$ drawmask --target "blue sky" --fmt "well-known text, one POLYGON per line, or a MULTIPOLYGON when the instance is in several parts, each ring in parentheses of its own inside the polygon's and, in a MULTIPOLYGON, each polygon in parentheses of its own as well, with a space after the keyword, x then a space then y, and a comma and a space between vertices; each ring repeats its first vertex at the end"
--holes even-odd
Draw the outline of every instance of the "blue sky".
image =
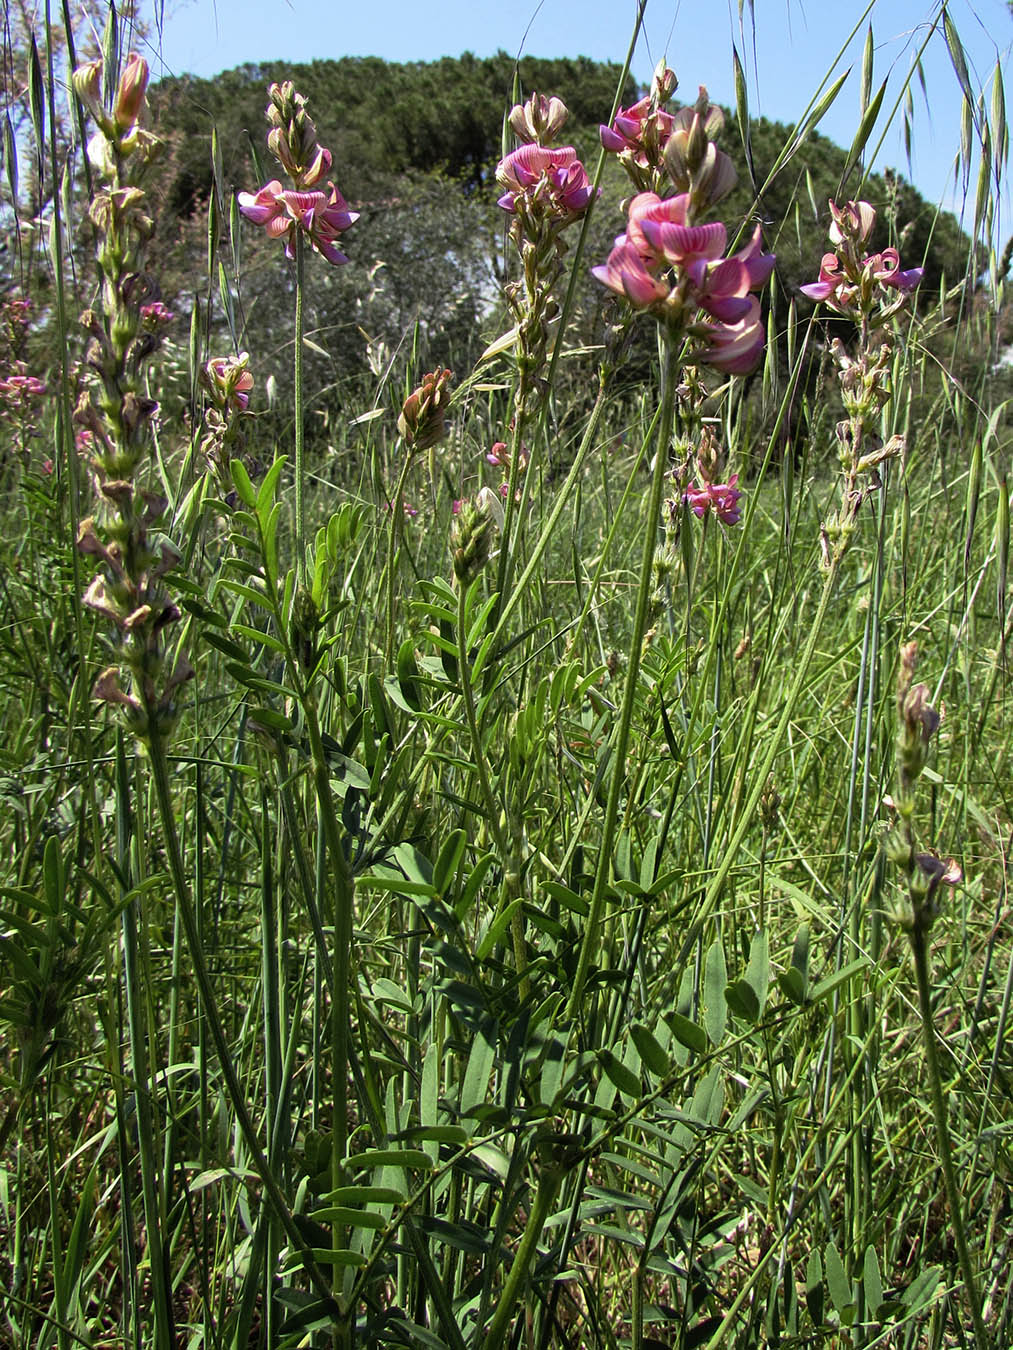
MULTIPOLYGON (((895 166, 928 196, 960 211, 961 191, 953 187, 953 162, 959 149, 961 99, 957 79, 942 35, 937 0, 885 0, 806 3, 801 0, 755 0, 755 36, 747 2, 741 27, 737 0, 720 3, 649 0, 633 66, 635 76, 646 83, 656 61, 663 55, 678 75, 686 98, 703 82, 717 101, 734 104, 732 44, 736 44, 746 69, 751 113, 791 123, 803 113, 827 74, 853 70, 821 128, 841 144, 849 145, 858 124, 862 53, 870 20, 875 44, 874 89, 888 78, 882 118, 901 94, 915 56, 937 21, 922 61, 930 97, 914 82, 912 162, 908 169, 899 116, 876 162, 895 166)), ((321 0, 169 0, 161 38, 153 31, 155 73, 212 75, 243 62, 276 59, 296 61, 372 54, 396 61, 428 60, 469 50, 479 56, 502 50, 539 56, 584 56, 622 62, 633 30, 636 0, 523 0, 511 7, 502 0, 383 0, 335 6, 330 19, 321 0)), ((1013 40, 1013 20, 1005 0, 951 0, 948 10, 965 48, 972 86, 985 89, 988 109, 996 61, 1006 65, 1013 40)))

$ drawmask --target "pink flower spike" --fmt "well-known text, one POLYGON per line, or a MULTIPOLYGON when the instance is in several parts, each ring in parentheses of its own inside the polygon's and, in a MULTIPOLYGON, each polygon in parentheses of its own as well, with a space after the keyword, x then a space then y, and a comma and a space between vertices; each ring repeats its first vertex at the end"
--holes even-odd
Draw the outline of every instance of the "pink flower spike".
POLYGON ((616 241, 625 240, 650 264, 656 264, 661 261, 647 235, 644 228, 647 223, 686 226, 689 198, 687 194, 680 194, 663 200, 654 193, 646 192, 637 195, 629 204, 626 234, 616 241))
POLYGON ((175 313, 167 308, 160 300, 141 306, 140 315, 146 326, 156 331, 161 327, 169 324, 176 318, 175 313))
POLYGON ((547 205, 550 213, 560 217, 567 222, 584 211, 596 194, 589 180, 585 169, 572 147, 549 148, 530 141, 520 146, 505 157, 496 168, 497 182, 508 190, 498 199, 498 205, 510 213, 516 212, 519 206, 528 206, 540 201, 547 205))
POLYGON ((599 125, 599 133, 602 146, 608 151, 619 154, 625 153, 642 168, 647 168, 652 161, 660 162, 661 155, 675 125, 674 116, 659 108, 651 115, 651 99, 649 94, 627 109, 620 109, 610 127, 599 125))
POLYGON ((766 254, 762 252, 762 242, 761 227, 757 224, 751 242, 732 256, 744 263, 749 273, 749 290, 756 290, 768 280, 774 269, 776 258, 774 254, 766 254))
POLYGON ((118 128, 122 131, 128 131, 138 119, 143 109, 146 90, 149 77, 149 68, 147 62, 136 53, 129 53, 119 81, 114 111, 114 117, 118 128))
POLYGON ((692 481, 684 492, 684 500, 698 518, 703 518, 712 507, 720 520, 727 525, 734 525, 740 521, 742 513, 739 503, 743 494, 737 487, 738 475, 733 473, 726 484, 704 484, 698 488, 692 481))

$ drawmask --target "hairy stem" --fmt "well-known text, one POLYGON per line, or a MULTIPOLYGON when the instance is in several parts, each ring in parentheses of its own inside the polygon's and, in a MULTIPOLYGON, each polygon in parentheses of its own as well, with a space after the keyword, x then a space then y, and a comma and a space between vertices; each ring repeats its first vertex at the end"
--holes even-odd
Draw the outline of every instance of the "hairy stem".
POLYGON ((928 933, 923 925, 916 923, 909 933, 915 968, 925 1053, 936 1133, 936 1139, 950 1214, 951 1225, 975 1334, 975 1344, 978 1350, 987 1350, 993 1344, 983 1319, 976 1275, 967 1243, 960 1195, 953 1163, 952 1149, 937 1053, 929 974, 928 933))

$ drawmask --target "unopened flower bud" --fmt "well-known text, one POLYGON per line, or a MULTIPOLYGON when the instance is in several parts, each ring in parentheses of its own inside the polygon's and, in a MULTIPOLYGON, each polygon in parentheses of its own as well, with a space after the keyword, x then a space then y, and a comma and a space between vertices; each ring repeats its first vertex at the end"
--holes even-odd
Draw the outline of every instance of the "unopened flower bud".
POLYGON ((317 656, 317 635, 319 627, 319 613, 310 591, 304 587, 299 587, 293 598, 289 633, 291 642, 304 673, 308 674, 315 668, 317 656))
POLYGON ((130 53, 120 79, 114 109, 114 116, 117 127, 122 131, 128 131, 138 120, 143 109, 149 74, 148 64, 144 58, 135 53, 130 53))
POLYGON ((568 111, 561 99, 533 93, 526 103, 515 105, 509 115, 508 121, 517 138, 524 143, 535 143, 545 146, 550 146, 568 119, 568 111))
POLYGON ((662 107, 670 101, 678 87, 678 80, 674 72, 665 65, 663 58, 656 67, 652 79, 650 95, 652 104, 656 107, 662 107))
POLYGON ((404 402, 397 424, 399 432, 408 447, 414 450, 424 450, 433 447, 448 436, 445 421, 449 385, 454 375, 449 369, 439 368, 423 376, 422 382, 404 402))
POLYGON ((494 495, 485 490, 487 496, 480 495, 475 502, 463 501, 451 528, 451 545, 453 552, 453 567, 455 575, 463 586, 471 585, 488 561, 491 551, 493 524, 492 508, 494 503, 501 516, 502 510, 494 495))
POLYGON ((903 771, 910 781, 921 774, 927 760, 930 741, 940 722, 940 714, 928 701, 929 691, 923 683, 910 688, 904 698, 902 708, 902 728, 899 740, 899 749, 903 771))
POLYGON ((95 61, 76 68, 72 75, 72 83, 75 93, 98 124, 104 128, 109 125, 109 118, 102 101, 102 61, 95 61))
POLYGON ((764 828, 768 833, 775 829, 778 823, 780 815, 781 798, 776 788, 774 777, 770 775, 760 797, 759 809, 762 823, 764 828))

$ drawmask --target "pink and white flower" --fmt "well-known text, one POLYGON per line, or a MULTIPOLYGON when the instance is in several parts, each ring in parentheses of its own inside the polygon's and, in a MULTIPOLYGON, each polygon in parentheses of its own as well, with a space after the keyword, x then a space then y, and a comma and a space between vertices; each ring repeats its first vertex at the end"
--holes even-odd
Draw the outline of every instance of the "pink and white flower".
POLYGON ((336 247, 335 240, 359 218, 357 212, 350 211, 345 200, 333 183, 328 184, 329 194, 319 190, 285 190, 279 180, 272 180, 256 193, 240 192, 238 198, 241 213, 254 224, 264 226, 270 238, 284 240, 286 256, 295 257, 294 238, 298 230, 303 231, 313 248, 334 265, 349 261, 336 247))
POLYGON ((706 483, 698 487, 692 481, 684 492, 684 499, 696 516, 702 519, 712 508, 723 524, 734 525, 740 521, 742 513, 739 503, 743 493, 737 488, 738 474, 732 474, 727 483, 721 484, 706 483))

